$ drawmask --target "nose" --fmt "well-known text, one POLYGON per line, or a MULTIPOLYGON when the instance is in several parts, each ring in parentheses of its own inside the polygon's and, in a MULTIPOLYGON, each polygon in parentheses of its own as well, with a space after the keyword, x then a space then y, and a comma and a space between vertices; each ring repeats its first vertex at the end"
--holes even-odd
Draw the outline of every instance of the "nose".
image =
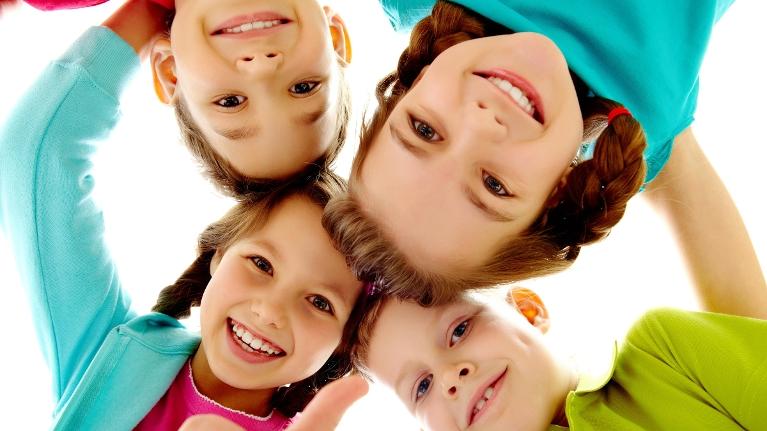
POLYGON ((443 396, 448 399, 454 399, 458 397, 459 392, 467 380, 477 371, 474 365, 468 362, 462 362, 458 363, 446 365, 441 372, 439 376, 439 382, 441 386, 441 391, 443 396))
POLYGON ((283 307, 281 306, 282 300, 271 293, 275 292, 270 292, 263 295, 260 295, 252 300, 250 308, 252 313, 256 316, 257 320, 263 325, 267 326, 271 326, 277 329, 284 327, 285 323, 285 313, 283 307))
POLYGON ((284 54, 277 50, 268 50, 239 57, 236 61, 236 67, 240 71, 254 75, 265 75, 274 74, 280 67, 284 60, 284 54))
POLYGON ((468 101, 464 118, 465 118, 464 130, 474 135, 474 143, 491 143, 500 141, 504 139, 508 133, 507 127, 499 118, 491 107, 481 100, 476 99, 468 101))

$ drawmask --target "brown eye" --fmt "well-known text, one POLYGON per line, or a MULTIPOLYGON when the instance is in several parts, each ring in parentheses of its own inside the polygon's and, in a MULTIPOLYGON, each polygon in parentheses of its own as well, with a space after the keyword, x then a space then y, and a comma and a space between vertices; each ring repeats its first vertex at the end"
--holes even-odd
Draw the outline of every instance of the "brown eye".
POLYGON ((332 305, 328 299, 320 295, 310 295, 307 299, 311 304, 313 306, 319 310, 332 315, 334 314, 334 311, 332 305))
POLYGON ((273 268, 270 262, 264 258, 260 256, 254 256, 249 259, 253 262, 257 269, 269 275, 273 275, 273 268))
POLYGON ((425 122, 415 118, 411 118, 411 126, 416 135, 422 139, 431 142, 440 141, 442 138, 429 124, 425 122))
POLYGON ((215 104, 221 107, 230 109, 235 108, 239 106, 247 100, 244 96, 228 95, 214 101, 215 104))
POLYGON ((494 177, 486 173, 483 173, 483 182, 486 189, 495 195, 501 197, 506 197, 510 195, 501 182, 494 177))

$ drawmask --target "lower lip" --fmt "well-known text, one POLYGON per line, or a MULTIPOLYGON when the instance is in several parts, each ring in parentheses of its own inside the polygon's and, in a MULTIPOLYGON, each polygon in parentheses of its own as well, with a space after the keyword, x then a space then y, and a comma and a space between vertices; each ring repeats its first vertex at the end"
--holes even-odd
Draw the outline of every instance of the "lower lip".
POLYGON ((496 382, 490 385, 490 386, 494 388, 492 396, 485 403, 482 409, 475 415, 470 419, 469 426, 470 426, 477 422, 492 406, 492 404, 500 391, 503 383, 505 380, 508 370, 505 370, 496 382))
MULTIPOLYGON (((544 109, 540 95, 532 84, 520 76, 504 69, 494 69, 486 71, 478 71, 477 74, 484 77, 496 77, 506 80, 523 91, 528 99, 532 101, 536 112, 540 118, 540 122, 544 123, 544 109)), ((512 100, 512 101, 516 106, 516 101, 512 100)))
POLYGON ((249 352, 244 350, 242 342, 236 336, 232 330, 231 325, 227 323, 227 343, 233 353, 239 358, 248 363, 264 363, 279 359, 282 356, 273 356, 257 352, 249 352))

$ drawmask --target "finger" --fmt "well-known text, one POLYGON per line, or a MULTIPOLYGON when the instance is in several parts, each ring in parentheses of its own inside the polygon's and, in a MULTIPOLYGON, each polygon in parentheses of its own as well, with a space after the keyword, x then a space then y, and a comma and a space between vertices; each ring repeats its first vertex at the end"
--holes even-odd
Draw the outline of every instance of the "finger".
POLYGON ((368 383, 360 376, 349 376, 332 383, 321 390, 309 404, 293 425, 289 427, 286 431, 331 431, 335 429, 347 409, 357 400, 366 394, 368 390, 368 383))

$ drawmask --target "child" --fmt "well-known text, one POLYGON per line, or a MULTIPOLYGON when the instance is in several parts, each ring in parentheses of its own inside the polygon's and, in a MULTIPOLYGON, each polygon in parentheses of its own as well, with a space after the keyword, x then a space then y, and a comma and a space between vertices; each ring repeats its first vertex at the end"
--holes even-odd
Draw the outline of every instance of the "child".
POLYGON ((328 168, 339 152, 344 140, 350 112, 350 102, 343 70, 351 59, 351 45, 346 27, 340 16, 313 0, 296 0, 255 3, 212 0, 178 1, 168 36, 160 38, 152 47, 151 58, 157 94, 162 101, 174 106, 183 139, 191 152, 202 164, 207 175, 226 195, 243 196, 270 189, 281 181, 299 175, 312 163, 328 168))
MULTIPOLYGON (((421 297, 422 302, 440 301, 463 289, 505 283, 555 272, 570 266, 583 246, 605 237, 622 216, 628 201, 646 181, 654 179, 670 156, 674 169, 650 197, 678 207, 670 211, 682 244, 697 242, 698 256, 687 255, 696 279, 716 285, 741 283, 706 272, 710 262, 731 254, 720 250, 749 239, 733 204, 690 133, 683 134, 692 121, 698 87, 697 74, 712 27, 730 1, 680 2, 589 2, 587 14, 581 5, 566 1, 460 1, 381 2, 395 27, 406 28, 423 18, 412 30, 410 44, 401 57, 396 71, 382 80, 377 88, 379 107, 365 128, 352 170, 349 196, 328 205, 324 222, 358 274, 396 290, 406 297, 421 297), (718 220, 732 213, 738 222, 722 227, 718 220), (672 155, 672 141, 682 139, 676 146, 672 155)), ((756 256, 742 256, 744 274, 758 273, 751 280, 763 280, 756 256)), ((756 302, 767 307, 767 297, 756 302)))
MULTIPOLYGON (((456 429, 491 430, 556 430, 568 427, 578 430, 666 430, 711 429, 721 430, 766 429, 767 415, 763 407, 767 402, 767 321, 723 314, 662 309, 648 312, 633 326, 615 359, 610 375, 592 379, 579 375, 568 362, 551 351, 538 326, 549 320, 491 307, 465 295, 441 307, 424 308, 415 303, 391 298, 380 298, 360 325, 359 342, 353 350, 353 359, 360 369, 393 389, 426 430, 445 431, 456 429)), ((541 303, 526 310, 545 310, 541 303)))
MULTIPOLYGON (((138 317, 132 309, 104 242, 102 214, 93 199, 92 155, 118 118, 116 103, 135 64, 139 38, 133 48, 105 28, 92 29, 41 75, 0 130, 0 225, 17 259, 22 284, 27 286, 36 324, 36 333, 53 376, 53 390, 56 402, 53 429, 102 429, 106 424, 113 429, 176 429, 189 414, 208 413, 223 415, 250 429, 282 429, 322 386, 344 374, 349 367, 343 328, 353 326, 353 311, 361 286, 320 225, 322 209, 330 197, 341 192, 343 181, 319 168, 313 177, 287 182, 258 202, 242 202, 202 234, 198 258, 175 284, 163 290, 153 313, 138 317), (193 305, 200 305, 201 335, 186 330, 176 318, 187 315, 193 305), (83 114, 82 100, 88 100, 88 114, 83 114)), ((148 3, 130 2, 109 24, 117 28, 130 24, 138 35, 152 35, 151 29, 138 28, 155 10, 148 3)))

